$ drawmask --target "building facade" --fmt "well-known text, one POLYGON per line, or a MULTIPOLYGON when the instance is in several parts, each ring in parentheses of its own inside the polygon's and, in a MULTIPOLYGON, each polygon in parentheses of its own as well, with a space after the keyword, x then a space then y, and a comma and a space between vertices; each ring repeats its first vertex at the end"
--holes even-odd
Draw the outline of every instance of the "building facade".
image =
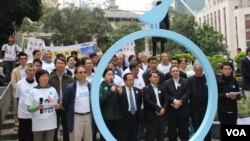
POLYGON ((201 11, 197 13, 195 17, 198 24, 201 25, 204 23, 206 23, 214 27, 215 30, 223 34, 224 38, 224 42, 228 47, 227 51, 228 50, 233 58, 236 54, 236 49, 240 47, 243 51, 247 48, 245 47, 250 47, 250 0, 206 0, 205 2, 205 6, 201 11))
POLYGON ((177 11, 184 14, 191 14, 190 10, 192 10, 193 13, 197 13, 198 11, 202 10, 205 4, 205 0, 175 0, 174 6, 176 11, 177 11), (188 5, 188 9, 187 7, 188 5))

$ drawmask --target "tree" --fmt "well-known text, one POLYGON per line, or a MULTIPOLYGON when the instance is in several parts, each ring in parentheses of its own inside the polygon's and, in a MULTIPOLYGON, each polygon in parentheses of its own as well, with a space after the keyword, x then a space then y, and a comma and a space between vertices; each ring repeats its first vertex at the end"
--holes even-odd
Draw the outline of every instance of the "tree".
POLYGON ((42 14, 42 7, 41 0, 1 0, 0 3, 0 20, 1 18, 0 27, 0 41, 1 45, 6 42, 6 37, 9 35, 14 33, 17 27, 21 27, 20 26, 22 23, 24 18, 27 17, 34 21, 38 21, 42 14))
MULTIPOLYGON (((170 7, 169 14, 171 20, 170 21, 170 30, 174 31, 186 37, 192 41, 194 42, 196 39, 196 37, 194 33, 195 32, 195 28, 194 28, 196 25, 195 21, 195 17, 191 15, 187 14, 183 14, 176 11, 171 8, 170 7)), ((169 52, 170 54, 174 55, 181 52, 187 52, 185 48, 182 47, 182 46, 175 42, 170 40, 168 40, 167 44, 164 46, 166 47, 165 51, 169 52)))
POLYGON ((16 31, 23 32, 28 32, 26 33, 37 31, 42 25, 42 23, 40 22, 34 22, 32 21, 28 18, 24 18, 22 23, 20 27, 16 29, 18 30, 16 31))
POLYGON ((209 56, 208 59, 213 69, 215 74, 220 74, 220 68, 223 63, 227 61, 228 60, 221 55, 212 55, 214 56, 209 56))
POLYGON ((54 33, 51 38, 51 39, 55 45, 62 45, 60 44, 68 45, 73 44, 76 42, 80 43, 88 41, 91 41, 93 36, 96 36, 97 38, 101 38, 105 36, 112 28, 110 24, 108 22, 104 17, 104 13, 101 9, 97 8, 92 9, 86 8, 79 8, 71 6, 61 10, 57 9, 50 9, 46 11, 49 12, 42 17, 42 22, 44 25, 44 29, 46 32, 51 31, 55 32, 54 33))
MULTIPOLYGON (((223 36, 220 32, 215 31, 213 27, 205 24, 202 26, 198 26, 193 15, 183 14, 179 13, 172 9, 171 8, 169 12, 170 16, 170 30, 174 31, 182 35, 183 35, 193 42, 198 45, 205 55, 209 56, 218 54, 222 53, 226 50, 226 46, 223 42, 223 36)), ((166 51, 173 55, 177 53, 184 52, 189 52, 178 44, 172 41, 168 41, 166 45, 166 51)))
MULTIPOLYGON (((125 36, 136 31, 142 30, 141 29, 141 28, 138 23, 139 22, 133 21, 132 22, 128 22, 119 24, 110 34, 109 39, 110 41, 107 47, 111 47, 111 45, 112 45, 120 39, 125 36)), ((144 39, 145 38, 141 39, 135 41, 136 47, 140 47, 144 47, 144 39)), ((105 50, 108 48, 103 49, 105 50)), ((140 50, 139 48, 137 49, 140 50)))
POLYGON ((226 50, 226 46, 223 42, 223 35, 220 33, 214 30, 214 27, 210 26, 206 24, 203 24, 203 26, 197 26, 195 31, 196 39, 195 43, 197 44, 204 53, 205 55, 210 56, 217 54, 224 53, 226 50))

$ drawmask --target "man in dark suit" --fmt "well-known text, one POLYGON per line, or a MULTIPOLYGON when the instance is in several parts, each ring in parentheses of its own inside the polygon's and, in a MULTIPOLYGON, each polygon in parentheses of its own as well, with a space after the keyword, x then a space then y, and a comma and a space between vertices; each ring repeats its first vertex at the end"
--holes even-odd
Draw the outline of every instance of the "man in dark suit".
MULTIPOLYGON (((208 100, 208 91, 206 78, 203 72, 203 70, 201 66, 197 61, 193 66, 193 69, 195 73, 194 75, 188 78, 190 85, 190 90, 191 88, 190 95, 190 112, 192 121, 192 125, 194 129, 194 132, 196 132, 199 128, 204 118, 206 112, 208 100)), ((211 134, 210 130, 206 136, 205 135, 204 141, 211 141, 211 134)))
MULTIPOLYGON (((179 59, 175 57, 174 56, 171 60, 171 66, 175 66, 179 67, 180 61, 181 63, 180 59, 179 59)), ((165 81, 172 78, 171 72, 167 72, 169 73, 166 73, 164 79, 165 81)), ((183 78, 187 78, 187 74, 185 72, 181 71, 180 72, 180 77, 183 78)))
POLYGON ((122 87, 123 90, 121 95, 122 115, 123 116, 122 121, 122 141, 138 141, 137 137, 139 128, 141 107, 142 101, 142 97, 141 90, 135 87, 134 86, 134 76, 131 74, 133 73, 126 73, 123 78, 125 84, 126 85, 122 87))
POLYGON ((164 124, 165 114, 168 102, 168 95, 166 94, 163 86, 159 85, 159 74, 156 72, 151 72, 149 75, 150 84, 147 85, 144 89, 144 114, 146 126, 146 141, 155 141, 155 139, 158 141, 163 141, 164 124))
POLYGON ((243 79, 242 85, 242 89, 243 89, 245 94, 248 99, 250 99, 250 48, 249 46, 246 50, 246 56, 247 54, 246 58, 242 59, 241 62, 241 69, 240 69, 242 73, 243 79))
POLYGON ((149 67, 143 74, 143 78, 145 85, 146 85, 150 84, 149 77, 150 73, 155 72, 157 72, 159 76, 159 84, 162 84, 164 81, 164 74, 157 70, 158 62, 157 63, 157 58, 153 56, 148 58, 148 63, 149 67))
POLYGON ((187 141, 189 138, 189 110, 190 112, 189 105, 189 94, 190 96, 189 88, 190 90, 189 84, 187 79, 183 78, 180 77, 180 72, 178 67, 176 66, 171 66, 170 71, 172 78, 164 82, 164 87, 169 97, 168 114, 167 119, 168 117, 168 128, 169 140, 172 141, 177 141, 177 135, 179 135, 181 140, 182 141, 187 141))

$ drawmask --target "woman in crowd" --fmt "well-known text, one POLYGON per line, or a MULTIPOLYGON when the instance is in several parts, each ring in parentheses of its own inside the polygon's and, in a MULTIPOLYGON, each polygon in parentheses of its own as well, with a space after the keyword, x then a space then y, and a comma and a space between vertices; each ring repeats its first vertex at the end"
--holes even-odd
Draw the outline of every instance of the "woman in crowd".
MULTIPOLYGON (((110 131, 113 136, 118 140, 120 140, 120 122, 122 121, 120 121, 122 117, 121 112, 120 97, 122 92, 122 88, 115 85, 114 82, 114 71, 110 68, 106 68, 103 74, 104 81, 102 81, 100 88, 100 105, 103 118, 106 125, 110 131)), ((101 139, 102 141, 104 140, 102 136, 101 139)))
POLYGON ((55 109, 59 109, 61 106, 57 103, 58 99, 58 95, 55 89, 48 84, 49 80, 49 75, 48 71, 41 69, 36 72, 35 77, 36 80, 38 84, 39 85, 30 90, 29 94, 26 100, 25 104, 28 105, 28 111, 32 113, 32 128, 34 139, 36 141, 53 141, 54 136, 55 128, 57 128, 56 115, 55 109))

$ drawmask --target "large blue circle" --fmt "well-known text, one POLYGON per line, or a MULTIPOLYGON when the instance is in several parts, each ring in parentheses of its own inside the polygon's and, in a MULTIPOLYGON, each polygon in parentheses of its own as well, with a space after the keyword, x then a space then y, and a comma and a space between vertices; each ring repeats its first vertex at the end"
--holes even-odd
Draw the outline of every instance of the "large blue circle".
POLYGON ((99 87, 101 83, 102 74, 107 65, 109 60, 111 60, 112 56, 115 54, 124 46, 129 42, 132 41, 149 36, 160 37, 169 39, 174 41, 185 47, 187 49, 198 59, 203 69, 206 76, 208 87, 209 96, 208 97, 208 102, 207 111, 205 115, 204 119, 200 127, 196 133, 190 139, 190 141, 195 141, 203 139, 212 125, 216 113, 217 107, 217 100, 218 102, 217 93, 217 88, 215 76, 212 68, 209 62, 206 57, 196 44, 191 41, 185 37, 177 33, 168 30, 158 29, 151 29, 149 30, 143 30, 132 33, 122 38, 118 41, 110 48, 106 52, 103 57, 100 61, 98 65, 92 82, 91 99, 92 109, 95 121, 98 127, 100 132, 106 140, 111 141, 116 141, 116 140, 109 131, 105 124, 101 114, 99 100, 99 87))

